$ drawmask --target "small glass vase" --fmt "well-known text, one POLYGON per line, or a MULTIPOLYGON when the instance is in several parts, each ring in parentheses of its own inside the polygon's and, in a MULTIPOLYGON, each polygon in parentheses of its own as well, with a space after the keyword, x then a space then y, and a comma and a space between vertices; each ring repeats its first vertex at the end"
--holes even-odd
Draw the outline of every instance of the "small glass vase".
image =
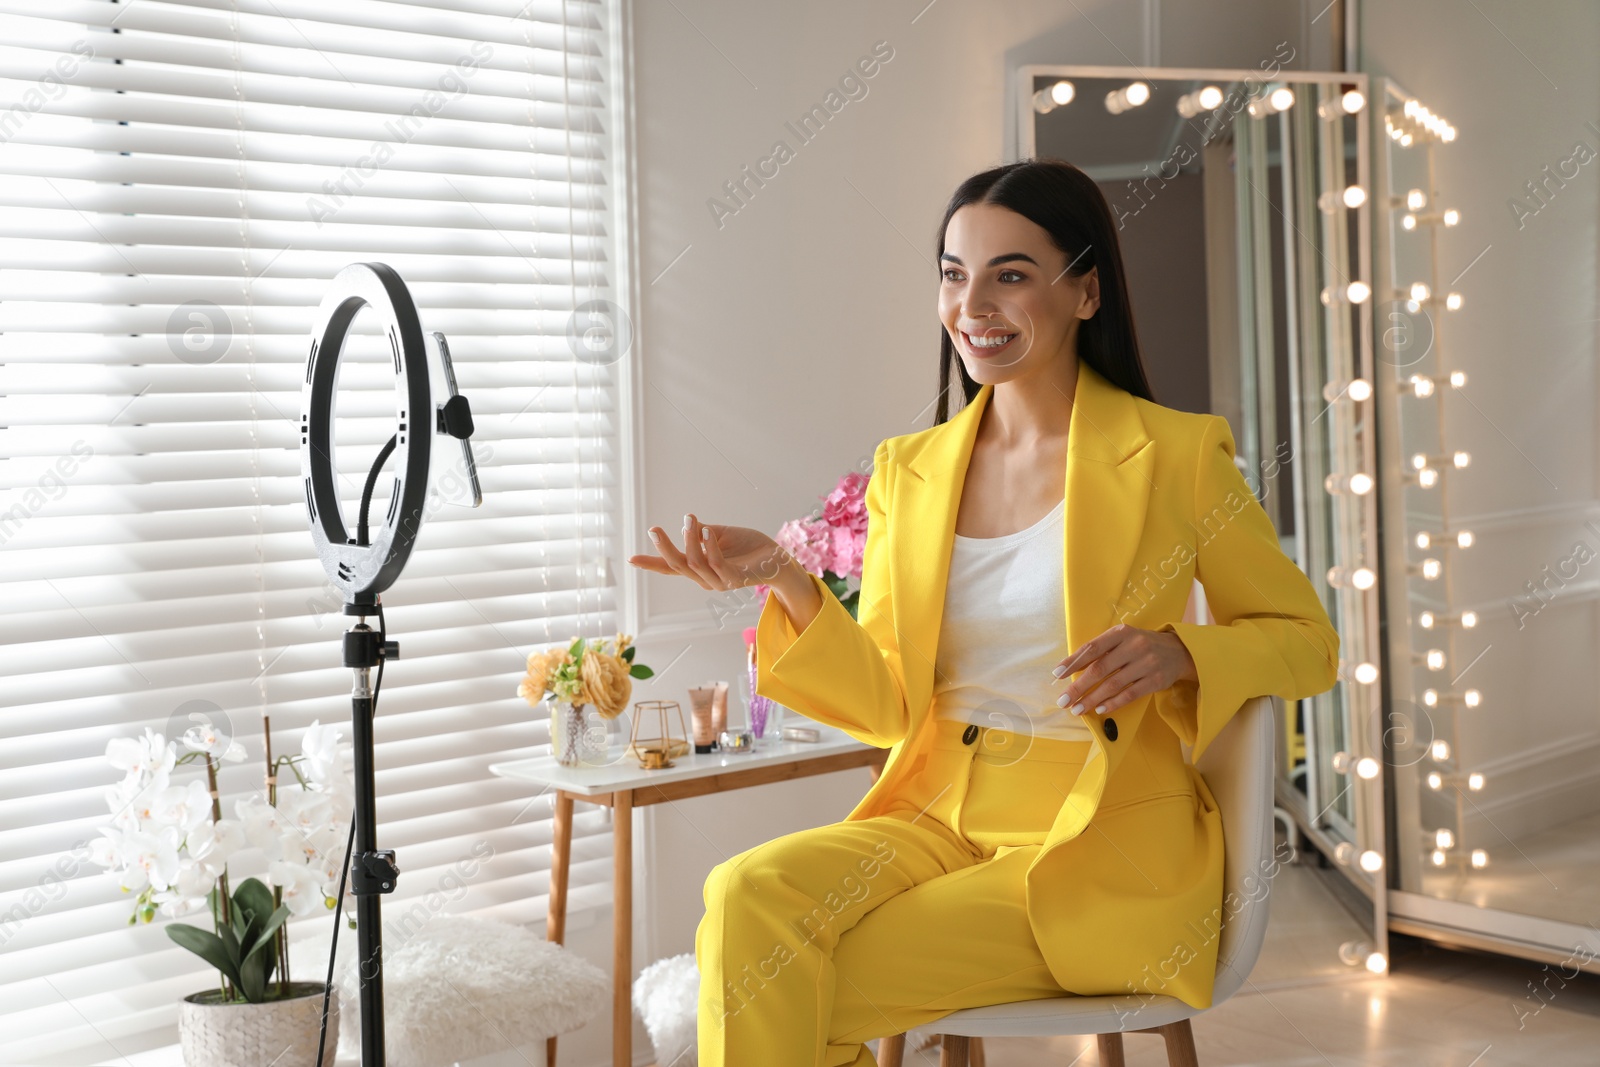
POLYGON ((550 724, 552 751, 558 765, 566 767, 592 766, 606 763, 609 738, 609 731, 597 713, 592 715, 588 704, 552 699, 550 724))

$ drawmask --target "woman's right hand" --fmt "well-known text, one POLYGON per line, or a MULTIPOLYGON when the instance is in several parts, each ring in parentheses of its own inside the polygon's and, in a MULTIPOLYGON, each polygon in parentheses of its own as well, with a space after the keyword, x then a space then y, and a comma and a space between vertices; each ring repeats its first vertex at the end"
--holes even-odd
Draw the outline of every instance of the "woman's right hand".
POLYGON ((774 585, 782 581, 792 557, 769 536, 757 530, 742 527, 702 524, 692 513, 685 516, 685 548, 680 552, 662 527, 651 527, 649 532, 661 555, 633 555, 627 560, 630 564, 656 573, 685 575, 708 590, 728 590, 756 584, 774 585))

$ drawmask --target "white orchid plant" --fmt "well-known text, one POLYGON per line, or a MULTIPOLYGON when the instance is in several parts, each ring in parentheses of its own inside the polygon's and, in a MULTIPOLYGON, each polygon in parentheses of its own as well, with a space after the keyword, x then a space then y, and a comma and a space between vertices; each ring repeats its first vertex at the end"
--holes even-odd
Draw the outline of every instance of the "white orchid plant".
POLYGON ((178 924, 167 927, 174 940, 220 967, 224 999, 260 1001, 267 978, 276 969, 282 994, 289 973, 285 919, 335 907, 353 804, 353 779, 345 768, 338 730, 315 722, 303 733, 300 756, 271 757, 270 723, 265 728, 267 773, 265 798, 257 792, 233 802, 233 819, 223 817, 216 775, 222 763, 245 760, 244 747, 205 724, 192 726, 175 742, 147 727, 142 738, 112 738, 105 758, 125 776, 105 792, 112 819, 91 846, 91 859, 117 877, 123 891, 138 894, 129 924, 152 921, 157 913, 173 918, 209 909, 213 920, 211 933, 178 924), (253 850, 265 861, 267 882, 272 886, 269 906, 265 886, 249 878, 236 894, 228 893, 228 861, 253 850), (207 782, 171 783, 175 767, 203 760, 207 782), (293 784, 280 790, 277 778, 285 766, 293 773, 293 784), (244 967, 246 956, 271 947, 271 953, 244 967), (235 915, 242 905, 250 915, 235 915))

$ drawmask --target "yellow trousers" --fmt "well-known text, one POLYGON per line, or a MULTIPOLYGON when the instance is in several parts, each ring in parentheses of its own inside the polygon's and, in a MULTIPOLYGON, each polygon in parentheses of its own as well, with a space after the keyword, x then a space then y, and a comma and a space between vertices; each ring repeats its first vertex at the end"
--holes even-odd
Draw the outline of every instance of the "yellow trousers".
POLYGON ((882 815, 809 828, 765 842, 714 867, 704 886, 705 915, 696 931, 696 956, 701 983, 697 1025, 699 1062, 705 1067, 871 1067, 876 1061, 864 1042, 926 1024, 961 1008, 1065 995, 1040 953, 1025 912, 1024 875, 1088 756, 1091 744, 935 719, 932 753, 882 815))

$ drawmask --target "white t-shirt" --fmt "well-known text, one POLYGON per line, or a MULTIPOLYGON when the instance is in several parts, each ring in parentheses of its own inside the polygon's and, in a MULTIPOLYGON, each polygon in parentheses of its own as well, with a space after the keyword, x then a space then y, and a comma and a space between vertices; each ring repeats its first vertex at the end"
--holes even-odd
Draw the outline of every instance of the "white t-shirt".
POLYGON ((1042 737, 1087 741, 1093 736, 1079 718, 1055 703, 1069 683, 1055 679, 1051 671, 1068 656, 1065 610, 1063 560, 1065 500, 1029 528, 996 538, 955 537, 938 644, 932 701, 934 718, 950 719, 1042 737))

